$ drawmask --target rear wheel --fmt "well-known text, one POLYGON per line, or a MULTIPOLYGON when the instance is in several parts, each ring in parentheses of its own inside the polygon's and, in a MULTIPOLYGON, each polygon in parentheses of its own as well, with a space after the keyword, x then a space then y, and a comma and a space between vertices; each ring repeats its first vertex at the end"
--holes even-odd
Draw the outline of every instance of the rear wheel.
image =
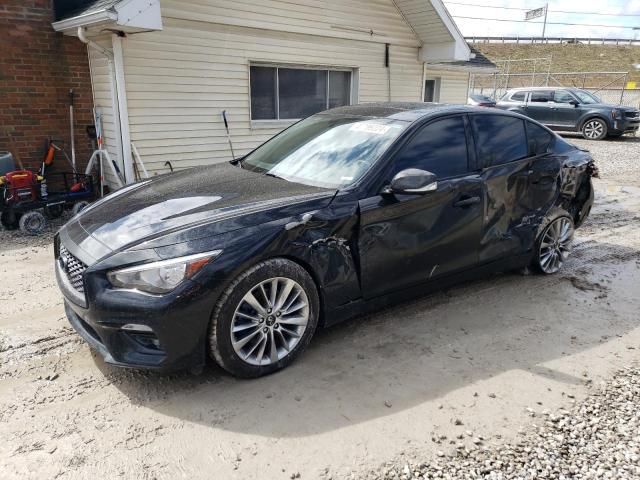
POLYGON ((269 374, 286 367, 305 349, 314 333, 318 322, 319 302, 317 290, 313 281, 305 269, 294 262, 284 259, 272 259, 258 264, 241 274, 226 290, 221 297, 212 317, 209 338, 210 353, 217 363, 235 376, 249 378, 269 374))
POLYGON ((600 140, 606 137, 607 133, 607 126, 604 120, 597 118, 592 118, 585 122, 582 128, 582 133, 584 138, 591 140, 600 140))
POLYGON ((542 231, 536 245, 536 255, 534 259, 534 266, 544 274, 553 274, 559 271, 568 257, 572 249, 574 232, 574 224, 571 218, 567 215, 562 215, 551 221, 542 231))

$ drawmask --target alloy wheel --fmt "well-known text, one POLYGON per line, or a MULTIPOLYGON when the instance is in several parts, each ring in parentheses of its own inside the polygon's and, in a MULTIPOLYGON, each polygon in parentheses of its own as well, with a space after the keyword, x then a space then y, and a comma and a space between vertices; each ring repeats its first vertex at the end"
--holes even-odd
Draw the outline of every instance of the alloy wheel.
POLYGON ((583 129, 584 134, 586 138, 593 139, 597 139, 601 137, 604 133, 605 126, 601 121, 597 120, 589 120, 585 125, 583 129))
POLYGON ((570 219, 566 217, 562 217, 553 221, 544 231, 539 249, 539 265, 543 272, 549 274, 556 273, 562 266, 568 257, 572 248, 574 229, 573 225, 570 219))
POLYGON ((234 352, 247 364, 262 366, 274 364, 285 357, 296 347, 303 335, 309 322, 310 310, 308 297, 303 288, 294 280, 283 277, 274 277, 261 282, 250 289, 240 301, 234 313, 231 325, 231 339, 234 352))

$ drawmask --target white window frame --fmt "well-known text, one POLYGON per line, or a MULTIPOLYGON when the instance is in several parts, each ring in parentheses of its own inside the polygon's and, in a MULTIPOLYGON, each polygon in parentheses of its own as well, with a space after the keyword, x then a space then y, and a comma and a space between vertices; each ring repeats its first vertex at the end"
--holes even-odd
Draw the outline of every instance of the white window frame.
POLYGON ((327 72, 327 90, 326 94, 327 100, 326 107, 329 108, 329 71, 338 71, 347 72, 351 73, 350 84, 349 105, 358 104, 359 80, 359 72, 357 67, 352 67, 325 65, 292 64, 280 63, 272 63, 256 61, 250 61, 247 68, 249 77, 248 90, 249 119, 252 128, 274 128, 280 126, 288 126, 300 120, 300 118, 286 119, 252 119, 251 103, 251 67, 259 67, 276 68, 276 73, 275 92, 276 114, 279 115, 279 80, 278 69, 282 68, 293 69, 321 70, 327 72))

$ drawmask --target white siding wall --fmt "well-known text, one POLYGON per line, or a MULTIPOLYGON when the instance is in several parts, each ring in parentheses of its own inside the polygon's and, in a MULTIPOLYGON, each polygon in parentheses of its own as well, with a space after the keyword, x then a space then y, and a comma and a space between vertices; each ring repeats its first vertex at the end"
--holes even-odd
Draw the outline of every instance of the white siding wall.
MULTIPOLYGON (((404 20, 393 0, 298 0, 294 1, 288 0, 162 0, 161 4, 163 20, 168 18, 255 28, 263 30, 271 30, 327 37, 348 38, 359 40, 370 40, 398 45, 420 46, 420 42, 411 28, 404 20)), ((418 0, 427 4, 429 0, 418 0)))
POLYGON ((425 75, 427 78, 438 77, 441 79, 440 86, 440 93, 439 102, 443 103, 466 104, 468 95, 467 91, 469 82, 469 72, 460 71, 434 70, 425 67, 425 75))
MULTIPOLYGON (((130 35, 124 44, 125 67, 131 136, 148 170, 152 172, 167 172, 165 162, 170 160, 175 169, 229 160, 230 154, 221 117, 222 110, 227 110, 236 155, 246 153, 279 131, 283 124, 267 127, 250 122, 249 63, 253 61, 357 68, 359 102, 384 101, 388 99, 388 74, 384 64, 384 42, 365 40, 354 40, 234 26, 164 17, 164 31, 130 35)), ((418 46, 392 44, 390 52, 391 66, 391 100, 420 101, 423 64, 418 62, 418 46)), ((163 14, 174 12, 171 2, 162 2, 163 14)), ((412 33, 408 29, 404 43, 412 43, 412 33)), ((217 2, 208 1, 206 6, 200 5, 198 12, 217 2)), ((189 11, 195 5, 191 1, 182 11, 189 11)), ((210 21, 218 18, 202 16, 210 21)), ((372 3, 389 5, 386 1, 372 3)))
MULTIPOLYGON (((116 124, 117 113, 113 108, 110 72, 108 61, 106 57, 100 52, 93 48, 88 48, 89 60, 93 91, 94 103, 94 108, 100 108, 102 112, 104 145, 111 157, 118 165, 122 171, 121 155, 118 149, 118 143, 117 139, 119 134, 116 124)), ((98 44, 107 50, 111 52, 111 39, 108 35, 95 40, 98 44)), ((105 164, 104 166, 105 182, 113 186, 115 186, 109 166, 105 164)))

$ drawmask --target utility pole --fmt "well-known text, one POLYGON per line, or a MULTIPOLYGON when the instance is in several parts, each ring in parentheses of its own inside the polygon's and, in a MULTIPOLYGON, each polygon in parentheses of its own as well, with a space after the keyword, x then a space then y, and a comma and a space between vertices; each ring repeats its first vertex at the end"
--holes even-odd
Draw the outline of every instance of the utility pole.
POLYGON ((542 34, 542 40, 544 44, 545 33, 546 29, 547 18, 548 8, 548 3, 546 3, 545 6, 544 14, 544 18, 542 34))

